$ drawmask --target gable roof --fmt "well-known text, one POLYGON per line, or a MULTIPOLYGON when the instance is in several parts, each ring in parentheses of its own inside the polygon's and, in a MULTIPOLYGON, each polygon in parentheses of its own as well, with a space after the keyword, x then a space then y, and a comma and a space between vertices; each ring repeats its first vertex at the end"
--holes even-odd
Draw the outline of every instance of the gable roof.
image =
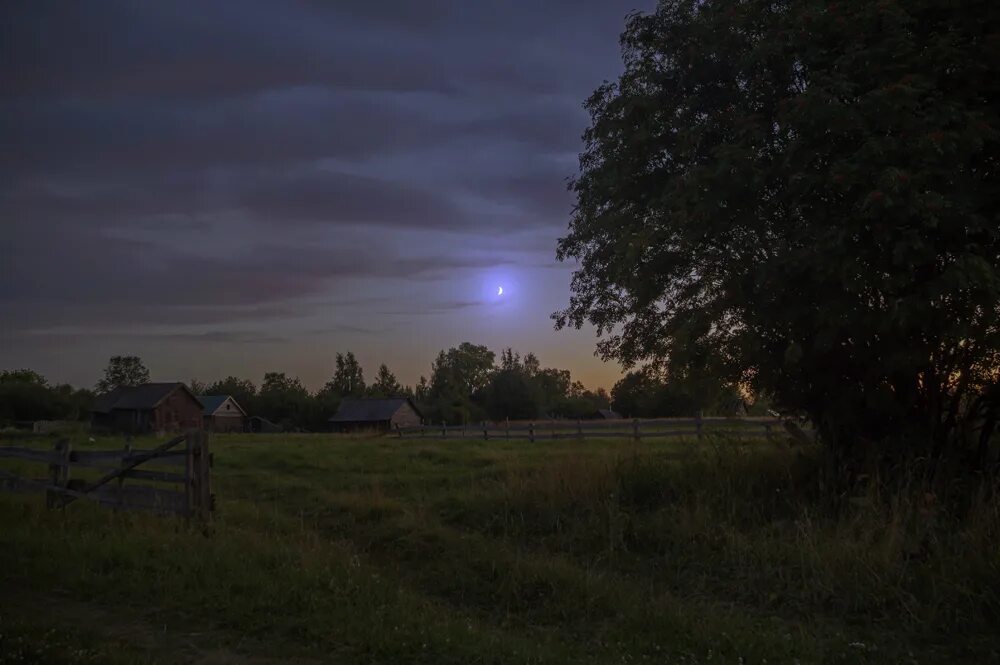
POLYGON ((202 395, 197 398, 202 403, 204 410, 204 416, 212 416, 218 410, 219 410, 226 401, 232 399, 232 402, 242 415, 246 416, 246 412, 242 408, 230 395, 202 395))
POLYGON ((94 413, 109 413, 124 391, 125 387, 117 387, 107 393, 96 396, 92 410, 94 413))
POLYGON ((182 382, 165 382, 163 383, 149 383, 131 387, 121 386, 98 398, 95 402, 94 411, 100 413, 108 413, 113 410, 140 410, 156 408, 160 403, 176 390, 181 389, 188 393, 193 399, 198 400, 182 382))
POLYGON ((620 414, 613 410, 609 409, 598 409, 597 412, 599 416, 605 419, 621 419, 622 417, 620 414))
POLYGON ((420 416, 419 411, 409 398, 402 397, 398 398, 376 398, 346 399, 342 400, 335 415, 327 422, 371 422, 388 421, 402 405, 407 404, 420 416))

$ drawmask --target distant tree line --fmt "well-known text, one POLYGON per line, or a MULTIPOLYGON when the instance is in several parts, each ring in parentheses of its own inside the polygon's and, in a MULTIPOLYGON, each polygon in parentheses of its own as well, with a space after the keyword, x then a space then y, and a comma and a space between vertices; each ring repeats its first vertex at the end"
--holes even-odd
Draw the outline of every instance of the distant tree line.
POLYGON ((51 384, 40 374, 28 369, 0 371, 0 424, 9 424, 42 420, 81 420, 89 418, 95 394, 87 389, 75 389, 67 384, 51 384))
MULTIPOLYGON (((404 386, 385 363, 378 365, 373 382, 367 383, 363 368, 352 352, 336 353, 332 377, 318 390, 311 393, 298 378, 282 372, 266 372, 260 384, 234 375, 209 383, 193 379, 187 384, 196 395, 232 395, 249 415, 261 416, 290 430, 323 431, 344 398, 409 397, 416 403, 427 422, 457 424, 506 419, 517 420, 552 418, 583 419, 594 417, 599 410, 613 408, 625 417, 690 416, 697 412, 734 413, 745 404, 739 392, 716 381, 695 381, 648 368, 629 373, 616 384, 609 395, 602 387, 592 391, 573 379, 569 370, 543 367, 533 352, 522 355, 510 348, 502 350, 499 357, 485 346, 466 342, 439 353, 431 365, 430 378, 421 376, 415 386, 404 386)), ((0 425, 44 419, 88 419, 95 397, 121 386, 138 385, 149 381, 149 371, 138 356, 113 356, 93 392, 64 385, 53 386, 32 370, 4 371, 0 378, 0 425)))
POLYGON ((610 396, 602 389, 591 391, 571 379, 569 371, 541 367, 536 357, 529 353, 523 357, 509 349, 502 352, 499 367, 494 353, 484 346, 464 343, 457 347, 441 351, 431 366, 430 379, 422 375, 415 386, 404 386, 385 363, 379 365, 372 383, 366 382, 363 369, 352 352, 336 353, 333 377, 315 393, 310 393, 297 378, 278 372, 267 372, 259 388, 250 380, 232 376, 207 385, 192 380, 193 387, 203 394, 228 394, 233 396, 249 414, 262 416, 288 428, 321 431, 344 398, 408 397, 414 401, 428 422, 456 424, 492 420, 552 417, 583 418, 610 404, 610 396))

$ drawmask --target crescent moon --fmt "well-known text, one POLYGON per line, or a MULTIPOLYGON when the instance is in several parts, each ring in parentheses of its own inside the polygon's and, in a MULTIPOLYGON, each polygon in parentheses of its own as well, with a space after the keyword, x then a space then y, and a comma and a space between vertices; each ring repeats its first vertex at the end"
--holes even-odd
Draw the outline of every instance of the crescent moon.
POLYGON ((503 294, 503 288, 501 285, 498 289, 497 295, 500 296, 504 295, 503 294))

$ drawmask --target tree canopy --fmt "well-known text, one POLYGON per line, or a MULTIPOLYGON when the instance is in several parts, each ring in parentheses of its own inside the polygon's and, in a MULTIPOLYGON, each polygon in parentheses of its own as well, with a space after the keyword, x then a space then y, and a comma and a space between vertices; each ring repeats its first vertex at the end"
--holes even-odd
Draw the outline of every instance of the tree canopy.
POLYGON ((0 371, 0 426, 13 422, 43 420, 75 420, 88 417, 93 401, 93 395, 89 390, 75 389, 68 385, 51 385, 44 376, 32 370, 21 369, 0 371))
POLYGON ((96 384, 96 393, 101 394, 109 392, 120 386, 134 386, 149 383, 149 371, 138 356, 126 356, 118 355, 110 358, 109 363, 104 372, 104 377, 96 384))
POLYGON ((368 395, 374 397, 387 397, 400 396, 406 392, 396 377, 389 369, 387 365, 383 363, 379 367, 376 377, 372 385, 368 389, 368 395))
POLYGON ((558 257, 579 260, 568 308, 554 315, 557 327, 593 323, 601 335, 599 354, 627 364, 657 363, 694 377, 708 372, 772 397, 782 408, 811 417, 825 441, 844 454, 896 444, 914 454, 936 455, 967 446, 984 455, 1000 406, 997 372, 1000 361, 1000 237, 997 168, 1000 5, 986 0, 954 3, 943 0, 812 2, 662 0, 652 14, 631 16, 621 40, 625 69, 619 80, 600 86, 585 104, 592 116, 573 189, 577 203, 568 234, 559 242, 558 257))
POLYGON ((338 397, 353 396, 361 396, 365 390, 365 382, 362 369, 353 352, 349 351, 345 353, 336 353, 336 366, 334 376, 325 388, 338 397))

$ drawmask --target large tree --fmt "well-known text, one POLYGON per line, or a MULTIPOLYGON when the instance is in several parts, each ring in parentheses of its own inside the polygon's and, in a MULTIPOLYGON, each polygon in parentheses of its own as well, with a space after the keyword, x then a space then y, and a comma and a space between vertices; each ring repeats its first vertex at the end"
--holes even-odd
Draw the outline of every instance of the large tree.
POLYGON ((396 377, 389 369, 385 363, 380 365, 373 384, 368 389, 368 394, 373 397, 390 397, 399 396, 403 394, 405 390, 396 377))
POLYGON ((365 383, 362 368, 353 353, 349 351, 344 354, 336 353, 336 366, 334 375, 324 388, 324 391, 340 397, 353 396, 359 396, 365 393, 365 383))
POLYGON ((536 377, 539 370, 539 364, 536 357, 529 353, 523 360, 519 354, 509 348, 501 351, 500 367, 490 375, 487 385, 483 388, 479 397, 489 417, 495 420, 511 419, 518 420, 532 419, 541 415, 543 409, 542 396, 536 377))
POLYGON ((441 351, 432 365, 432 373, 428 394, 428 398, 432 405, 431 416, 433 420, 442 420, 452 423, 460 423, 474 421, 482 416, 483 412, 473 400, 488 384, 494 369, 495 354, 485 346, 465 342, 446 351, 441 351))
POLYGON ((1000 365, 1000 186, 997 169, 1000 91, 1000 5, 991 0, 817 1, 662 0, 653 14, 630 16, 622 40, 625 71, 617 81, 601 86, 586 103, 592 120, 573 187, 577 203, 568 234, 559 243, 558 257, 578 259, 569 308, 555 314, 557 326, 593 323, 603 336, 598 351, 629 366, 640 362, 667 363, 687 375, 712 372, 771 396, 782 408, 810 415, 825 441, 843 453, 894 449, 935 456, 966 446, 985 458, 1000 404, 996 370, 1000 365))
POLYGON ((134 386, 149 383, 149 372, 139 356, 112 356, 105 370, 104 376, 96 385, 96 392, 100 394, 109 392, 120 386, 134 386))
POLYGON ((312 418, 313 402, 309 393, 302 384, 298 377, 290 377, 282 372, 266 372, 256 400, 256 405, 260 415, 288 427, 302 427, 312 418))

